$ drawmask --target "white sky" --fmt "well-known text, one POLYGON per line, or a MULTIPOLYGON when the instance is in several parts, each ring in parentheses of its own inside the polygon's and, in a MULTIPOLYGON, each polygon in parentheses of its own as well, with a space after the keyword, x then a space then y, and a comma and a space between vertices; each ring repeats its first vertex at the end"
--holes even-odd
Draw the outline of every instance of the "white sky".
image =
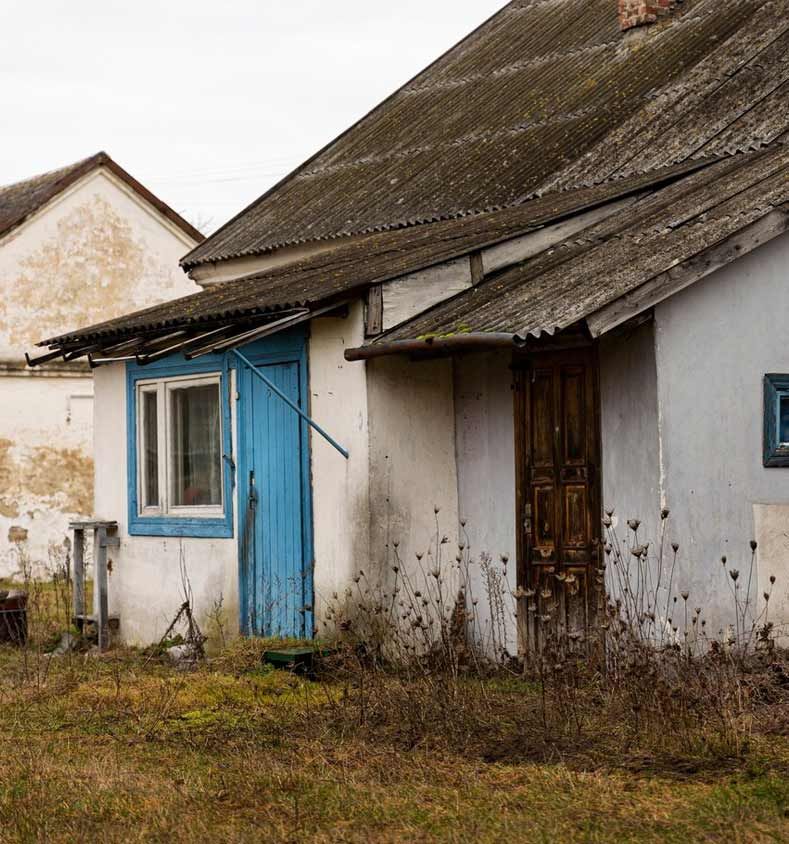
POLYGON ((505 0, 334 0, 157 0, 0 0, 0 185, 79 160, 103 148, 157 195, 207 232, 215 229, 498 9, 505 0))

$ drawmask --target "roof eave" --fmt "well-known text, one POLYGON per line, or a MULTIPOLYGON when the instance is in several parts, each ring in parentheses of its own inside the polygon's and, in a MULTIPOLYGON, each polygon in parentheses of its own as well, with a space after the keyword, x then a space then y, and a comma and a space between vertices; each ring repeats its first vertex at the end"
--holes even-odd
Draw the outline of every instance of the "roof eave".
POLYGON ((522 348, 527 343, 526 338, 518 334, 504 333, 464 333, 455 335, 418 338, 413 340, 384 341, 347 349, 344 354, 346 360, 350 362, 369 360, 375 358, 396 355, 413 355, 426 354, 437 355, 500 348, 522 348))

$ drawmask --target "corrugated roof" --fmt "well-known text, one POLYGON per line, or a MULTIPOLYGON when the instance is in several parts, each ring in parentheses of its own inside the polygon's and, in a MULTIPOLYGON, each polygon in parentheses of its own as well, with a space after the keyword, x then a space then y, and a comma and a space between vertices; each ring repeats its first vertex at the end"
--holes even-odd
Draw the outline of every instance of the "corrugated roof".
POLYGON ((789 146, 780 143, 766 151, 734 156, 683 178, 541 255, 508 269, 382 335, 374 343, 386 343, 429 336, 462 333, 508 333, 524 337, 563 330, 666 271, 722 241, 789 200, 789 146))
POLYGON ((370 285, 408 274, 514 237, 539 227, 629 194, 637 193, 680 178, 691 168, 698 169, 702 164, 693 163, 676 168, 669 168, 644 176, 636 176, 574 191, 557 192, 516 207, 482 215, 436 223, 432 225, 371 234, 350 242, 340 243, 333 249, 292 265, 212 286, 200 292, 96 325, 43 341, 40 345, 65 345, 108 338, 122 338, 131 334, 192 325, 205 326, 295 307, 305 307, 361 290, 370 285))
POLYGON ((7 186, 0 186, 0 237, 8 233, 81 178, 99 167, 106 167, 198 244, 204 240, 203 235, 165 203, 148 190, 121 167, 105 152, 100 152, 75 163, 7 186))
POLYGON ((624 36, 617 25, 617 0, 515 0, 186 257, 185 266, 262 253, 282 245, 399 228, 483 213, 519 204, 550 189, 571 189, 634 173, 642 173, 692 159, 757 148, 772 141, 789 127, 787 111, 789 0, 684 0, 682 15, 624 36))

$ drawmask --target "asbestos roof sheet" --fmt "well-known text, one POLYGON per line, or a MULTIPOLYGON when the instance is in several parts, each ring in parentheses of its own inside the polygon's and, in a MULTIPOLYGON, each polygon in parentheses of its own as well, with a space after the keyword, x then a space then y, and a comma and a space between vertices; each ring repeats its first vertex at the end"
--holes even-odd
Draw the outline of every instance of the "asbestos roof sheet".
POLYGON ((588 209, 674 181, 703 165, 694 163, 573 191, 557 192, 513 208, 424 226, 366 235, 357 240, 339 243, 332 249, 295 264, 212 286, 202 291, 128 315, 44 341, 39 345, 67 345, 185 326, 209 326, 220 322, 247 318, 295 307, 306 307, 363 290, 368 286, 426 268, 512 238, 588 209))
POLYGON ((789 201, 789 145, 777 144, 769 150, 730 157, 667 186, 546 252, 508 269, 382 335, 375 344, 462 333, 510 333, 524 337, 562 331, 666 271, 710 248, 789 201))
POLYGON ((85 171, 86 166, 91 166, 92 158, 83 160, 72 165, 48 172, 26 180, 0 187, 0 236, 18 225, 75 180, 75 175, 85 171))
POLYGON ((202 234, 167 205, 138 182, 122 168, 105 152, 100 152, 75 163, 19 182, 0 187, 0 237, 11 231, 84 176, 100 167, 106 167, 196 242, 205 240, 202 234))
POLYGON ((484 213, 521 204, 550 190, 571 190, 692 160, 756 149, 773 141, 789 128, 787 97, 789 81, 789 0, 685 0, 678 15, 624 34, 619 30, 616 0, 515 0, 184 258, 185 267, 269 251, 278 246, 395 229, 484 213))

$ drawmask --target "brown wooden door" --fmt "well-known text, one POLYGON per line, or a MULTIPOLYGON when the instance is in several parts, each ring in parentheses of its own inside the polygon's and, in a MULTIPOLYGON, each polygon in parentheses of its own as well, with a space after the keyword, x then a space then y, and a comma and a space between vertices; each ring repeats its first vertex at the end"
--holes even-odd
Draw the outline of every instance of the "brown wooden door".
POLYGON ((589 590, 595 579, 593 569, 598 559, 600 528, 599 416, 598 375, 596 349, 590 347, 531 355, 521 363, 517 401, 517 433, 520 458, 518 492, 520 522, 519 563, 521 585, 530 589, 551 589, 561 606, 561 617, 574 628, 586 623, 591 605, 589 590), (569 575, 569 589, 558 588, 569 575))

